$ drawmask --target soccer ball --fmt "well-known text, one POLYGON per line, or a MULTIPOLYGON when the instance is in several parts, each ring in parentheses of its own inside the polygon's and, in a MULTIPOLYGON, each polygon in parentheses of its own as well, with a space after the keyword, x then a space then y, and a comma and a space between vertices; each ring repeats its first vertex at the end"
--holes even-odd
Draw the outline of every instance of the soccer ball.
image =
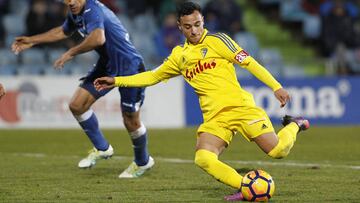
POLYGON ((243 178, 241 185, 241 192, 243 196, 244 199, 248 201, 267 201, 273 196, 275 189, 275 184, 271 176, 266 172, 262 170, 255 170, 247 173, 243 178))

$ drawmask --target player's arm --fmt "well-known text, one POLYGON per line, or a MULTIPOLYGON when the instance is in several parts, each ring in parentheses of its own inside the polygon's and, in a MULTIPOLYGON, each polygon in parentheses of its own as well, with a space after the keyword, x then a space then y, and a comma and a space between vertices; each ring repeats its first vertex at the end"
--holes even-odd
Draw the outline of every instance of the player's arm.
MULTIPOLYGON (((105 34, 105 27, 104 23, 105 19, 104 15, 101 9, 96 7, 93 7, 87 12, 83 16, 85 24, 86 29, 89 34, 81 43, 74 47, 73 47, 63 54, 60 58, 55 61, 54 65, 57 69, 63 67, 66 62, 70 60, 75 56, 79 54, 93 50, 98 47, 103 45, 106 41, 105 34)), ((76 27, 73 21, 69 16, 67 20, 63 26, 65 31, 68 32, 74 31, 74 27, 76 27)))
POLYGON ((105 77, 99 78, 94 81, 94 85, 97 90, 100 91, 104 89, 107 89, 115 87, 142 87, 151 86, 156 84, 162 81, 166 81, 170 78, 177 76, 181 74, 178 63, 181 50, 179 46, 174 48, 170 56, 164 60, 163 64, 162 64, 157 68, 153 70, 144 72, 129 76, 109 77, 105 77))
POLYGON ((141 73, 129 76, 109 77, 103 77, 99 78, 94 81, 94 85, 97 91, 99 91, 115 87, 145 87, 154 85, 160 82, 161 80, 160 78, 155 75, 157 74, 153 72, 155 71, 147 71, 141 73))
POLYGON ((29 36, 20 36, 15 38, 15 40, 12 45, 12 51, 16 54, 37 44, 48 43, 49 43, 61 40, 67 38, 67 36, 64 32, 62 27, 60 26, 59 26, 48 31, 37 35, 29 36))
POLYGON ((115 87, 145 87, 154 85, 160 82, 176 76, 178 75, 178 73, 171 70, 168 65, 167 67, 167 62, 165 62, 157 68, 153 70, 144 72, 129 76, 107 77, 103 77, 99 78, 94 81, 94 85, 97 90, 98 91, 115 87))
POLYGON ((66 62, 70 60, 75 56, 79 54, 93 50, 98 47, 103 45, 104 44, 106 40, 105 38, 105 34, 103 29, 98 28, 98 29, 93 30, 89 35, 89 36, 84 39, 81 43, 76 46, 71 48, 66 52, 58 59, 55 61, 54 66, 55 67, 59 68, 63 67, 66 62))
POLYGON ((79 54, 87 52, 93 50, 98 47, 102 46, 105 42, 106 41, 105 34, 103 29, 98 28, 91 32, 81 43, 74 47, 73 47, 70 49, 68 51, 71 56, 75 56, 79 54))
POLYGON ((270 72, 261 65, 244 50, 235 42, 231 38, 226 35, 222 33, 218 33, 211 36, 211 41, 210 45, 219 55, 232 62, 238 64, 242 67, 246 69, 257 78, 273 90, 276 97, 280 102, 282 108, 290 99, 290 97, 286 90, 284 90, 279 82, 274 78, 270 72))
MULTIPOLYGON (((89 34, 85 38, 81 43, 74 47, 73 47, 67 51, 67 54, 73 57, 73 56, 93 50, 98 47, 102 46, 105 42, 106 41, 105 32, 105 27, 104 23, 105 19, 104 15, 100 8, 96 7, 94 7, 88 10, 90 11, 85 13, 83 17, 85 22, 86 22, 84 26, 85 26, 89 34)), ((63 26, 63 27, 70 32, 74 30, 74 24, 72 21, 68 20, 66 25, 66 21, 63 26)))
POLYGON ((71 48, 67 51, 58 59, 54 62, 54 67, 58 68, 62 68, 66 62, 70 60, 75 56, 79 54, 93 50, 98 47, 103 45, 104 44, 106 40, 104 30, 105 29, 99 28, 92 30, 88 36, 79 44, 71 48))
POLYGON ((283 108, 290 99, 290 96, 286 90, 282 88, 281 84, 276 80, 268 70, 258 63, 255 59, 250 56, 249 56, 242 62, 242 66, 245 68, 252 74, 257 78, 264 83, 274 91, 274 93, 275 97, 279 100, 281 104, 280 106, 283 108))
POLYGON ((221 56, 231 62, 239 64, 241 67, 245 68, 249 71, 261 81, 265 83, 268 86, 275 91, 281 88, 281 86, 269 72, 254 59, 252 57, 227 35, 223 33, 218 33, 211 35, 210 47, 211 45, 215 51, 221 56))
POLYGON ((246 69, 257 78, 264 83, 274 91, 278 90, 278 89, 282 88, 281 84, 276 80, 268 70, 258 63, 255 59, 250 56, 248 56, 240 65, 246 69))

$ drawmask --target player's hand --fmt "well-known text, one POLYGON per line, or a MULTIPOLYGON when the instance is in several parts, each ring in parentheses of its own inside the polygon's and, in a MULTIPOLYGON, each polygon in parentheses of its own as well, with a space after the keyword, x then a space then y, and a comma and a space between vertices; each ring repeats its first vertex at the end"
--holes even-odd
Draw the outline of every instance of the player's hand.
POLYGON ((290 101, 290 97, 289 93, 284 89, 282 88, 280 89, 279 89, 274 92, 275 96, 280 102, 280 107, 282 108, 290 101))
POLYGON ((6 93, 5 89, 2 84, 0 84, 0 100, 6 93))
POLYGON ((24 36, 19 36, 21 37, 16 37, 14 42, 12 44, 11 48, 13 52, 17 55, 18 54, 22 51, 30 48, 35 44, 30 41, 30 37, 24 36))
POLYGON ((73 58, 73 57, 69 52, 65 52, 62 56, 55 61, 54 64, 55 69, 59 69, 63 68, 65 63, 73 58))
POLYGON ((98 91, 104 90, 105 89, 109 89, 115 87, 115 79, 112 77, 100 77, 102 78, 97 78, 94 82, 95 89, 98 91))

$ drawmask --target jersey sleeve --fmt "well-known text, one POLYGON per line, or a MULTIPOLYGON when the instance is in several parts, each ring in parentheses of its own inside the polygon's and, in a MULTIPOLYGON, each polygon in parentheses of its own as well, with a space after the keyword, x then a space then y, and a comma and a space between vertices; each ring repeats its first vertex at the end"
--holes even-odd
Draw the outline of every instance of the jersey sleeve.
POLYGON ((153 70, 154 74, 162 81, 177 76, 181 74, 179 63, 179 57, 180 59, 179 52, 179 45, 172 50, 172 52, 164 61, 160 66, 153 70))
POLYGON ((223 33, 217 33, 215 34, 209 34, 208 37, 210 37, 209 44, 210 47, 218 54, 222 57, 233 63, 240 64, 238 65, 242 66, 246 60, 249 56, 249 54, 244 50, 233 40, 227 35, 223 33))
POLYGON ((210 42, 210 46, 214 49, 217 54, 233 63, 239 64, 241 67, 246 69, 252 74, 269 87, 274 91, 278 90, 278 89, 282 88, 281 84, 273 77, 269 71, 268 71, 253 58, 227 35, 222 33, 216 33, 218 34, 208 35, 212 37, 210 42))
POLYGON ((158 83, 162 81, 165 81, 171 78, 181 74, 178 63, 178 49, 175 47, 169 57, 164 60, 163 64, 162 64, 156 68, 156 69, 129 76, 121 76, 115 77, 115 86, 124 87, 144 87, 153 85, 158 83))
POLYGON ((76 31, 76 27, 74 22, 71 17, 69 13, 67 16, 67 17, 64 22, 62 26, 63 32, 67 35, 69 36, 70 35, 74 32, 76 31))
POLYGON ((90 33, 94 30, 100 28, 100 29, 104 29, 104 15, 100 8, 96 7, 92 7, 85 9, 84 14, 85 25, 88 32, 89 33, 90 33))
POLYGON ((281 84, 276 80, 268 70, 261 65, 254 59, 251 57, 249 57, 246 61, 244 67, 246 69, 253 75, 269 87, 274 91, 278 90, 278 89, 282 88, 281 84))

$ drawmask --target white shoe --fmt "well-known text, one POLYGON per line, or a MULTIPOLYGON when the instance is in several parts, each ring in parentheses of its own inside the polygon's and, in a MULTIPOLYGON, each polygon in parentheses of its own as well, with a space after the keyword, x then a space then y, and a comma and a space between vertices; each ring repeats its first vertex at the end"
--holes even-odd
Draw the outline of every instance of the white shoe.
POLYGON ((113 149, 111 145, 109 145, 109 148, 105 151, 101 151, 94 148, 93 149, 89 151, 89 155, 85 158, 81 160, 78 164, 78 167, 81 168, 89 168, 95 165, 96 164, 96 160, 101 159, 106 159, 110 158, 113 154, 114 153, 113 149))
POLYGON ((150 156, 149 155, 149 160, 147 164, 143 166, 139 166, 134 162, 131 163, 127 169, 122 172, 119 176, 119 178, 136 178, 142 175, 148 170, 153 167, 155 163, 153 158, 150 156))

